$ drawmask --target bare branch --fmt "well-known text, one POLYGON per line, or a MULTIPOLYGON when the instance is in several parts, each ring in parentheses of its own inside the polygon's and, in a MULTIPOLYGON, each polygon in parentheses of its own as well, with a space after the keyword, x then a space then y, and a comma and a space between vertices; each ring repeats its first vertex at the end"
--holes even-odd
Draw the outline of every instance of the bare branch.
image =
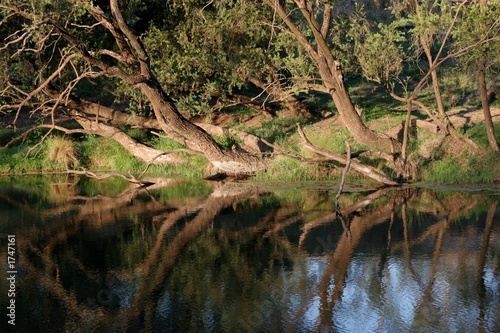
POLYGON ((274 9, 275 13, 277 13, 285 23, 296 38, 299 42, 306 50, 311 56, 314 60, 319 56, 312 46, 307 40, 306 38, 299 29, 293 22, 290 18, 288 13, 287 13, 279 2, 279 0, 264 0, 264 2, 274 9))
MULTIPOLYGON (((347 157, 333 152, 323 148, 318 147, 312 144, 307 138, 300 125, 298 125, 298 132, 304 142, 305 147, 319 154, 343 164, 347 164, 347 157)), ((355 161, 351 161, 352 168, 366 176, 376 180, 384 184, 389 185, 397 185, 399 184, 389 179, 383 175, 375 169, 369 166, 367 166, 355 161)))
POLYGON ((38 125, 30 128, 22 133, 21 135, 17 136, 9 141, 9 142, 2 147, 0 147, 0 151, 2 151, 6 149, 16 142, 20 140, 24 141, 30 133, 38 129, 43 129, 43 128, 51 130, 57 130, 65 133, 66 134, 70 134, 81 133, 88 134, 89 132, 85 130, 81 129, 68 129, 61 126, 59 126, 51 124, 41 124, 43 125, 38 125))
POLYGON ((36 95, 42 91, 50 84, 53 79, 59 75, 66 66, 72 59, 77 57, 77 54, 72 54, 67 57, 66 57, 61 65, 38 87, 34 90, 29 93, 26 97, 18 106, 15 118, 13 122, 14 123, 16 123, 22 107, 26 105, 29 101, 31 99, 36 95))

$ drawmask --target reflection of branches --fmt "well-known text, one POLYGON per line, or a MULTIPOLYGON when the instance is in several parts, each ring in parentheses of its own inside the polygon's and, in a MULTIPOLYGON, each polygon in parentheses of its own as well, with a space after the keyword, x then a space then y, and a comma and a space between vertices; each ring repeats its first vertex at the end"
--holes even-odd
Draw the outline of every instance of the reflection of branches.
POLYGON ((420 281, 413 267, 411 257, 411 247, 409 242, 408 227, 407 203, 406 202, 402 204, 401 212, 403 223, 403 227, 404 249, 404 253, 408 268, 411 274, 420 286, 420 281))
MULTIPOLYGON (((129 205, 139 194, 157 189, 168 187, 177 184, 178 180, 157 178, 149 181, 155 185, 141 186, 137 184, 133 184, 114 197, 109 197, 100 195, 93 197, 89 197, 80 195, 67 197, 65 205, 50 209, 46 209, 40 212, 25 202, 16 202, 9 198, 11 205, 20 206, 23 210, 27 210, 45 217, 52 217, 57 216, 71 212, 77 220, 82 220, 85 216, 99 215, 99 221, 102 225, 112 223, 120 216, 126 217, 133 213, 138 213, 146 211, 159 211, 165 209, 164 205, 153 200, 146 202, 137 201, 133 206, 129 205), (82 206, 82 201, 85 202, 82 206)), ((99 222, 96 219, 92 222, 99 222)))
MULTIPOLYGON (((341 210, 341 212, 344 216, 348 216, 355 212, 360 210, 365 207, 371 204, 378 199, 382 198, 389 193, 395 189, 393 188, 388 187, 377 190, 377 191, 366 196, 341 210)), ((337 216, 337 212, 332 212, 313 221, 308 222, 302 227, 303 231, 300 237, 299 245, 301 247, 311 230, 327 223, 329 223, 335 220, 337 216)))
POLYGON ((69 294, 65 289, 61 282, 53 277, 45 275, 46 276, 41 276, 39 269, 33 265, 29 259, 25 255, 23 250, 18 252, 20 262, 23 262, 23 267, 30 276, 38 277, 37 281, 38 280, 40 284, 40 287, 42 287, 53 297, 62 304, 65 309, 72 315, 80 319, 84 315, 79 307, 79 305, 74 295, 69 294))
POLYGON ((347 233, 348 237, 350 237, 350 233, 347 225, 345 221, 342 213, 340 207, 340 197, 343 191, 346 178, 348 172, 351 164, 351 149, 350 145, 348 141, 345 141, 347 163, 346 161, 345 167, 342 173, 341 180, 338 191, 335 198, 335 211, 337 215, 337 220, 338 218, 341 222, 344 229, 347 233))
POLYGON ((288 226, 294 224, 304 218, 304 214, 297 214, 295 207, 283 207, 278 210, 278 214, 275 214, 272 220, 272 226, 264 233, 263 237, 266 238, 279 232, 284 229, 288 226))
POLYGON ((133 296, 127 311, 120 314, 115 323, 119 323, 119 331, 126 331, 134 321, 139 319, 143 314, 146 318, 147 326, 153 323, 152 317, 154 314, 158 301, 162 294, 161 290, 164 286, 164 281, 175 263, 185 247, 196 239, 222 210, 240 200, 255 194, 254 190, 250 189, 240 192, 232 192, 224 193, 227 188, 223 187, 216 190, 204 203, 197 214, 169 244, 165 251, 161 255, 155 272, 151 271, 152 263, 148 261, 146 268, 148 269, 149 275, 143 278, 140 285, 133 296), (144 313, 142 313, 143 304, 146 304, 144 313), (125 329, 122 325, 126 325, 125 329))
POLYGON ((443 239, 445 232, 448 226, 448 220, 446 219, 441 223, 439 225, 438 230, 438 234, 436 238, 436 241, 432 264, 427 285, 420 300, 416 310, 417 314, 420 311, 424 311, 424 305, 433 303, 428 300, 432 297, 432 289, 434 285, 437 270, 437 266, 439 261, 439 258, 441 251, 443 239))
MULTIPOLYGON (((58 245, 66 244, 68 240, 81 232, 83 222, 87 222, 98 228, 109 225, 134 213, 161 211, 165 209, 164 205, 154 201, 144 202, 137 200, 131 205, 132 199, 136 197, 144 188, 127 189, 115 198, 104 197, 86 198, 87 203, 81 204, 82 197, 78 198, 78 203, 68 205, 64 207, 50 210, 46 214, 37 212, 41 216, 52 216, 70 212, 74 214, 71 220, 75 222, 65 225, 62 229, 60 223, 51 223, 44 226, 42 230, 35 232, 30 229, 23 235, 18 233, 19 245, 19 254, 20 260, 29 275, 35 277, 43 288, 68 311, 69 316, 81 319, 94 315, 87 312, 85 305, 78 304, 74 295, 66 291, 59 278, 59 269, 53 258, 53 251, 58 245), (36 245, 32 244, 38 237, 40 233, 48 235, 46 243, 36 245), (43 269, 38 268, 37 262, 43 263, 43 269)), ((98 282, 99 278, 93 271, 88 269, 78 258, 65 259, 72 262, 72 266, 81 274, 91 281, 98 282)), ((162 185, 167 186, 176 182, 174 181, 165 181, 162 185)), ((155 186, 160 187, 160 181, 155 186)), ((21 203, 21 207, 28 206, 21 203)))
POLYGON ((389 256, 391 247, 391 236, 392 230, 394 223, 395 217, 395 213, 394 209, 391 213, 389 226, 387 236, 387 244, 383 251, 381 255, 379 266, 379 276, 380 280, 382 280, 383 274, 383 272, 389 256))
POLYGON ((486 290, 485 271, 484 271, 486 259, 487 252, 489 245, 490 237, 492 229, 493 221, 497 206, 499 202, 495 202, 490 205, 487 216, 485 228, 483 234, 479 259, 477 274, 479 302, 479 308, 480 312, 479 316, 480 320, 478 320, 479 326, 477 331, 481 332, 487 331, 484 326, 486 314, 486 290))
MULTIPOLYGON (((64 253, 65 267, 70 266, 92 284, 102 283, 99 271, 89 269, 84 261, 69 253, 61 252, 62 246, 83 230, 81 221, 101 219, 108 208, 112 211, 106 221, 121 219, 132 211, 120 198, 115 199, 120 203, 114 207, 110 198, 83 198, 86 203, 79 199, 82 208, 77 208, 77 214, 67 226, 53 223, 19 237, 20 259, 26 262, 26 271, 59 306, 64 306, 72 319, 78 323, 88 323, 96 327, 107 327, 111 331, 132 331, 140 327, 143 331, 153 331, 152 325, 159 323, 158 312, 162 310, 159 304, 172 304, 167 283, 178 280, 177 269, 183 272, 180 277, 189 276, 190 272, 184 267, 185 253, 192 249, 199 253, 206 249, 227 250, 235 243, 242 244, 237 237, 259 241, 268 237, 272 239, 260 243, 273 244, 273 261, 280 257, 293 258, 293 279, 300 278, 300 291, 293 295, 293 315, 286 314, 288 324, 287 331, 296 331, 297 323, 307 315, 311 305, 319 302, 318 326, 332 328, 333 312, 344 291, 347 275, 352 263, 354 253, 372 229, 390 219, 385 251, 389 257, 395 250, 393 244, 400 206, 402 212, 404 243, 395 245, 404 246, 406 261, 411 262, 410 216, 407 211, 413 205, 421 204, 412 193, 385 188, 372 193, 343 209, 342 213, 351 218, 350 238, 346 229, 340 236, 333 253, 325 259, 326 267, 319 281, 311 275, 309 261, 303 261, 301 246, 309 231, 320 225, 336 220, 334 213, 326 212, 328 219, 322 217, 309 223, 301 222, 319 212, 314 210, 302 212, 292 203, 264 210, 263 217, 249 226, 245 222, 239 231, 214 230, 216 240, 211 230, 207 237, 210 241, 210 247, 205 246, 205 233, 216 216, 227 213, 226 209, 244 200, 245 205, 238 204, 234 209, 239 215, 241 207, 255 207, 264 192, 256 188, 231 186, 227 183, 207 197, 173 207, 160 204, 142 205, 142 200, 132 200, 128 202, 130 206, 138 205, 153 214, 154 236, 150 239, 146 237, 148 251, 143 260, 124 272, 122 276, 130 280, 130 294, 120 299, 121 309, 114 308, 112 313, 77 302, 77 298, 63 282, 68 280, 62 270, 58 277, 60 260, 56 255, 64 253), (304 223, 301 241, 297 244, 294 229, 292 237, 280 237, 285 227, 297 222, 304 223), (101 205, 99 209, 93 211, 84 207, 101 205), (306 263, 299 272, 295 263, 306 263), (219 238, 217 232, 223 233, 223 237, 219 238), (37 239, 49 239, 40 243, 37 239)), ((448 224, 460 214, 467 212, 470 203, 455 206, 449 213, 422 234, 436 241, 430 277, 426 279, 419 293, 421 303, 433 296, 433 285, 436 280, 437 264, 442 252, 448 224)), ((481 254, 483 267, 494 216, 495 208, 490 207, 483 239, 481 254)), ((212 276, 214 267, 198 267, 204 273, 197 276, 212 276)), ((252 306, 248 303, 241 306, 240 311, 251 315, 252 306)), ((253 279, 240 272, 238 278, 246 284, 253 279)), ((383 257, 380 261, 381 270, 387 268, 387 261, 383 257)), ((232 267, 237 269, 244 266, 238 260, 232 267)), ((196 288, 204 288, 203 282, 196 281, 196 288)), ((130 189, 132 198, 140 192, 130 189)), ((444 208, 447 200, 443 200, 438 204, 444 208)), ((102 225, 92 225, 95 229, 102 230, 102 225)), ((214 254, 215 260, 226 259, 214 254)), ((420 302, 418 311, 425 309, 420 302)), ((189 269, 194 269, 195 265, 188 264, 189 269)), ((126 190, 122 196, 128 197, 126 190)), ((251 248, 253 256, 256 248, 251 248)))
MULTIPOLYGON (((438 222, 431 226, 423 233, 417 238, 411 241, 406 240, 402 242, 395 244, 392 248, 391 252, 393 253, 397 251, 402 248, 412 247, 419 244, 423 242, 429 238, 439 233, 441 229, 443 224, 447 225, 449 221, 452 221, 461 216, 469 212, 473 208, 479 204, 479 199, 470 200, 462 206, 458 205, 454 202, 448 207, 443 203, 436 199, 440 203, 442 211, 440 212, 446 213, 445 218, 440 219, 438 222)), ((425 208, 420 208, 421 211, 425 210, 425 208)), ((432 208, 427 210, 432 211, 432 208)), ((436 203, 433 201, 433 205, 436 203)))
MULTIPOLYGON (((93 172, 86 170, 67 170, 67 173, 71 174, 84 175, 90 178, 101 180, 113 177, 121 178, 131 183, 140 185, 141 186, 147 186, 155 184, 151 181, 145 180, 141 180, 142 177, 147 170, 147 167, 137 178, 129 172, 129 177, 119 173, 113 173, 97 174, 93 172)), ((150 163, 146 166, 149 167, 150 163)))
POLYGON ((390 200, 387 204, 370 212, 363 216, 355 216, 350 225, 350 238, 348 233, 344 231, 340 239, 334 252, 330 258, 328 265, 324 272, 320 283, 318 292, 321 304, 320 315, 320 325, 327 327, 331 327, 333 306, 338 302, 345 285, 345 279, 351 258, 364 233, 372 228, 376 225, 384 222, 390 218, 395 204, 395 200, 390 200), (332 290, 332 282, 334 285, 332 290))

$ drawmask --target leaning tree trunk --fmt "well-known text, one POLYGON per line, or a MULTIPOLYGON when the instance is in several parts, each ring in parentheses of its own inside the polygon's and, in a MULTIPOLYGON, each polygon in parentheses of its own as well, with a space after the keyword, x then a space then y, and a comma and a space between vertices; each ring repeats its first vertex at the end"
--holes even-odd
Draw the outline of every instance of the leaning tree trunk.
POLYGON ((110 7, 113 17, 111 21, 99 6, 92 6, 88 8, 89 13, 112 34, 121 53, 120 54, 106 50, 106 54, 118 60, 127 70, 111 65, 96 53, 88 52, 80 41, 75 40, 73 36, 65 34, 66 29, 56 22, 53 23, 57 28, 79 51, 92 66, 100 68, 106 76, 115 76, 140 89, 150 102, 161 129, 192 150, 202 153, 212 164, 224 172, 232 174, 253 174, 265 168, 266 164, 261 158, 253 155, 238 153, 226 150, 216 143, 211 136, 202 129, 189 121, 180 114, 174 103, 167 95, 158 82, 150 67, 149 56, 139 37, 130 29, 121 12, 117 0, 110 0, 110 7))
POLYGON ((336 75, 332 75, 329 69, 319 70, 325 85, 328 89, 343 122, 356 142, 366 146, 386 152, 391 153, 399 152, 401 149, 401 143, 387 135, 383 133, 379 133, 372 130, 365 125, 356 110, 353 104, 349 94, 344 84, 342 70, 339 68, 335 70, 336 75))
POLYGON ((180 114, 172 100, 167 96, 160 86, 159 83, 152 79, 147 82, 139 83, 138 86, 151 103, 157 120, 162 130, 168 133, 174 132, 183 139, 178 141, 193 150, 202 153, 211 163, 222 171, 233 174, 253 174, 266 168, 266 163, 259 157, 253 155, 225 150, 218 144, 213 139, 207 132, 189 121, 180 114))
POLYGON ((312 0, 294 0, 294 2, 308 23, 308 27, 311 31, 314 37, 314 42, 311 42, 309 38, 305 36, 298 24, 293 21, 291 12, 285 9, 286 4, 284 5, 278 0, 262 0, 268 5, 277 13, 287 26, 290 32, 306 50, 310 58, 314 61, 318 68, 323 83, 328 90, 345 125, 356 142, 369 147, 382 151, 390 153, 399 152, 401 148, 401 144, 396 140, 382 133, 378 133, 365 126, 355 108, 344 83, 343 73, 339 62, 335 61, 327 42, 328 35, 331 31, 331 24, 332 20, 331 16, 332 10, 331 6, 328 2, 323 5, 319 2, 314 3, 312 0), (318 15, 322 16, 320 22, 316 17, 318 15))

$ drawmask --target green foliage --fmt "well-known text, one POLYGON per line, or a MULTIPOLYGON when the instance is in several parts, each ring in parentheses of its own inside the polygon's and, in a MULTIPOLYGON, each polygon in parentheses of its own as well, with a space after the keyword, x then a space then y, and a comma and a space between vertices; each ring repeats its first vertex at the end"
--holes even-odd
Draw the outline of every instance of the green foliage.
POLYGON ((219 0, 211 3, 210 6, 194 1, 183 2, 185 12, 182 17, 178 17, 179 23, 171 30, 159 25, 151 26, 144 36, 144 42, 152 57, 152 65, 161 84, 173 95, 184 114, 192 116, 207 113, 210 109, 209 103, 214 97, 223 100, 230 94, 242 88, 248 76, 261 77, 267 74, 270 59, 267 48, 269 40, 269 27, 262 24, 254 24, 267 16, 266 7, 252 2, 219 0))
POLYGON ((500 25, 498 18, 500 15, 500 5, 497 3, 492 3, 481 9, 479 2, 474 2, 468 6, 467 10, 462 10, 460 18, 457 23, 456 29, 452 31, 454 39, 453 48, 454 53, 465 49, 466 53, 465 56, 459 58, 459 66, 475 71, 479 60, 486 62, 486 66, 492 69, 492 66, 498 70, 498 63, 500 60, 500 41, 495 36, 498 32, 500 25), (474 48, 469 46, 477 44, 474 48))
POLYGON ((376 29, 368 27, 363 27, 363 25, 371 25, 363 20, 353 21, 351 32, 352 37, 355 41, 355 51, 364 76, 368 79, 379 83, 385 86, 390 84, 394 78, 398 78, 403 70, 404 53, 403 50, 404 35, 400 28, 400 22, 396 22, 389 24, 378 24, 376 29))

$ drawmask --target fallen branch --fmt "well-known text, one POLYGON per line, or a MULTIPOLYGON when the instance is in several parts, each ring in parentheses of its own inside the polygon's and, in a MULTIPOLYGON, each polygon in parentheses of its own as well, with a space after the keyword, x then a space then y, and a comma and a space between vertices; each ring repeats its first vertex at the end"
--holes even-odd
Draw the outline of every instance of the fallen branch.
MULTIPOLYGON (((298 132, 304 142, 304 146, 314 152, 330 159, 336 161, 345 165, 348 161, 347 157, 340 154, 335 153, 326 149, 318 147, 312 144, 307 138, 304 132, 298 123, 298 132)), ((369 166, 364 165, 356 161, 351 161, 351 165, 353 169, 368 177, 373 179, 384 184, 393 186, 398 185, 398 183, 389 179, 383 175, 375 169, 369 166)))

